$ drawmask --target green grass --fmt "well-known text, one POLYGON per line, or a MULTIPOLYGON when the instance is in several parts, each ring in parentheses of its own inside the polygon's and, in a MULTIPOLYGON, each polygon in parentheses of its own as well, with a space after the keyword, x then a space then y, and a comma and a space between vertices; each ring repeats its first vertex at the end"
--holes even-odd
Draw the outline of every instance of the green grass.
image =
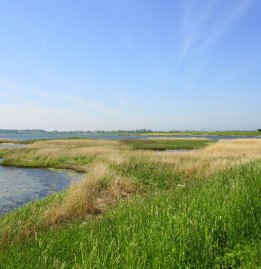
POLYGON ((134 158, 132 158, 128 165, 118 166, 113 167, 117 172, 121 176, 129 178, 132 178, 135 183, 138 187, 138 193, 145 193, 159 191, 164 191, 172 189, 176 189, 177 184, 182 183, 185 179, 184 175, 178 172, 176 168, 171 165, 163 164, 165 165, 156 164, 152 162, 145 160, 141 160, 134 158))
POLYGON ((86 156, 77 156, 73 157, 63 156, 57 155, 56 157, 48 158, 39 156, 35 156, 35 149, 18 148, 14 149, 0 149, 0 158, 5 158, 0 165, 9 166, 13 166, 31 168, 43 168, 66 169, 71 169, 80 172, 85 172, 81 167, 76 165, 86 165, 92 162, 93 158, 86 156))
POLYGON ((0 139, 0 144, 3 143, 19 144, 22 142, 18 140, 6 139, 0 139))
POLYGON ((217 141, 209 140, 203 140, 197 139, 199 140, 179 139, 176 140, 172 139, 160 139, 162 140, 154 139, 147 139, 143 140, 126 140, 122 141, 124 144, 129 145, 134 149, 139 150, 155 150, 159 151, 168 150, 185 150, 200 149, 205 147, 211 144, 216 142, 217 141))
MULTIPOLYGON (((122 201, 108 209, 104 215, 75 222, 49 230, 43 229, 36 234, 29 236, 27 240, 10 241, 1 251, 0 258, 0 268, 260 268, 261 264, 260 257, 261 214, 260 209, 260 178, 261 164, 260 160, 249 164, 240 166, 223 172, 206 179, 196 179, 191 183, 173 190, 167 190, 163 189, 144 196, 137 196, 128 200, 122 201)), ((0 225, 8 225, 9 221, 17 223, 17 229, 19 229, 20 218, 29 214, 33 208, 38 211, 51 199, 60 199, 57 196, 36 202, 18 210, 0 219, 0 225)))

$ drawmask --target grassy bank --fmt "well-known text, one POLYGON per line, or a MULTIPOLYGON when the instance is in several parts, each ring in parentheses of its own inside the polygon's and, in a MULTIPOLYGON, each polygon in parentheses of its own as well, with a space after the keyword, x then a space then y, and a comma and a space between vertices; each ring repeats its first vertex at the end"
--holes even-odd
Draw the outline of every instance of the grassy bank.
POLYGON ((0 144, 5 143, 3 144, 7 143, 14 144, 19 144, 23 142, 21 141, 10 139, 0 139, 0 144))
POLYGON ((5 158, 5 164, 40 167, 57 167, 68 168, 87 172, 86 179, 62 193, 53 195, 43 200, 32 203, 5 216, 0 219, 0 268, 56 268, 258 268, 261 264, 259 259, 260 239, 260 176, 261 140, 240 140, 222 141, 206 146, 202 141, 202 148, 196 151, 174 153, 140 149, 148 146, 133 150, 136 144, 119 141, 73 140, 55 141, 36 142, 26 148, 0 151, 0 155, 5 158))

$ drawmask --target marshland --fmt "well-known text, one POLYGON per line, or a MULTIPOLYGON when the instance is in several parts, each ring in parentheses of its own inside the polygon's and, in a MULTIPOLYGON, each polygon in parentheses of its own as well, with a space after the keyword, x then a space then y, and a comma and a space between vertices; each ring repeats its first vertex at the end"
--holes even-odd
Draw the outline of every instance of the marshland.
POLYGON ((84 175, 80 181, 61 192, 54 193, 41 200, 34 201, 0 218, 0 268, 257 268, 261 266, 260 253, 261 212, 260 207, 261 157, 261 139, 234 139, 224 140, 157 138, 142 140, 105 140, 83 139, 62 139, 28 142, 24 147, 0 148, 0 157, 3 158, 2 165, 8 167, 66 169, 76 171, 84 175))

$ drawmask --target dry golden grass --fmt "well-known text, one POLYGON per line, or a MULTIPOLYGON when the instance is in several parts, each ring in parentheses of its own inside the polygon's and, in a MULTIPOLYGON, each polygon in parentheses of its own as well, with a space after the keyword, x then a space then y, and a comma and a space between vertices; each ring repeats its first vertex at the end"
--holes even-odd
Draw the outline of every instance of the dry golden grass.
MULTIPOLYGON (((145 159, 152 162, 156 165, 162 163, 173 165, 177 170, 187 175, 202 175, 207 176, 240 163, 245 163, 261 157, 261 139, 230 139, 228 140, 221 140, 216 143, 211 145, 204 149, 185 152, 166 152, 142 151, 133 151, 127 145, 122 145, 120 141, 90 140, 61 140, 38 142, 30 146, 33 149, 35 149, 34 158, 45 158, 49 159, 58 158, 62 156, 70 158, 85 157, 93 158, 97 162, 99 162, 116 165, 123 165, 129 163, 131 158, 134 158, 141 161, 145 159)), ((78 170, 85 171, 89 170, 90 165, 85 165, 78 164, 79 168, 78 170)), ((78 165, 76 163, 74 167, 78 165)))
POLYGON ((114 146, 118 144, 118 141, 108 140, 100 140, 80 139, 66 140, 60 139, 62 140, 52 140, 42 141, 38 141, 30 145, 31 148, 36 148, 40 149, 49 148, 57 148, 61 149, 68 148, 66 149, 75 148, 89 147, 102 146, 114 146))
POLYGON ((82 217, 88 214, 92 214, 92 215, 100 213, 105 206, 119 199, 130 195, 130 194, 135 192, 135 186, 130 180, 121 178, 104 163, 95 163, 89 172, 82 181, 71 186, 67 194, 61 203, 54 205, 45 212, 45 218, 48 226, 51 224, 58 223, 64 220, 69 220, 82 217))
POLYGON ((233 166, 237 164, 249 162, 256 159, 261 158, 261 139, 238 139, 234 140, 228 139, 230 140, 221 140, 216 143, 211 145, 205 149, 197 150, 186 152, 144 152, 140 153, 146 158, 148 158, 152 161, 157 163, 158 162, 162 163, 171 164, 176 167, 177 170, 185 174, 190 176, 197 175, 207 176, 233 166))
POLYGON ((115 141, 93 140, 54 140, 56 141, 37 142, 29 146, 32 149, 36 150, 35 154, 40 157, 51 157, 55 158, 63 156, 72 157, 80 157, 84 156, 91 157, 95 157, 101 155, 111 154, 113 151, 119 147, 119 142, 115 141))

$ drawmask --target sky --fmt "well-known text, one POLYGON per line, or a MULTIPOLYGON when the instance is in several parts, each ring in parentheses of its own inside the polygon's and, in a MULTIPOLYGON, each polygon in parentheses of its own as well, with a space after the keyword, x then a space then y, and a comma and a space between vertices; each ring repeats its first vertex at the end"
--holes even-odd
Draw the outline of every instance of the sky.
POLYGON ((143 128, 157 130, 255 130, 261 126, 261 0, 98 0, 0 0, 0 129, 38 129, 68 131, 73 130, 133 130, 143 128))

